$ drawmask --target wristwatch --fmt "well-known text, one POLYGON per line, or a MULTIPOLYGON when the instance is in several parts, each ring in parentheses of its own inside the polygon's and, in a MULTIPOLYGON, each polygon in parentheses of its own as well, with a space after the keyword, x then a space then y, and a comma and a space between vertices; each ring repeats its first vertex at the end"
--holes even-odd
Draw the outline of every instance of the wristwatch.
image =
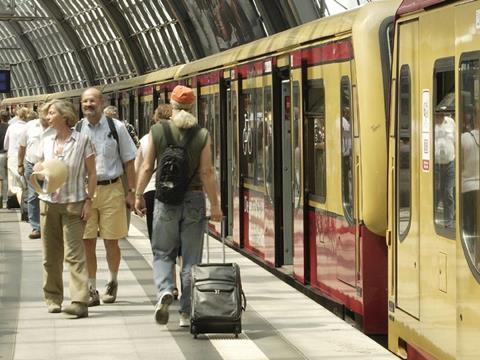
POLYGON ((136 189, 135 191, 135 188, 129 188, 128 191, 130 193, 135 193, 136 189))
POLYGON ((22 164, 18 164, 19 169, 21 166, 23 169, 24 165, 22 164))
POLYGON ((139 198, 143 197, 144 194, 142 193, 135 193, 135 195, 138 199, 139 198))

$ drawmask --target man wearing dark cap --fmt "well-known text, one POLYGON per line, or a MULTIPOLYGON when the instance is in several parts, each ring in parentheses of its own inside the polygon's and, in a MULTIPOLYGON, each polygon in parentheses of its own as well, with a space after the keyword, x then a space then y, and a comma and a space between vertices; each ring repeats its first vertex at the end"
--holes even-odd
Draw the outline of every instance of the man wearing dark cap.
MULTIPOLYGON (((190 270, 192 266, 201 262, 203 246, 203 234, 205 227, 206 216, 205 191, 210 203, 211 220, 220 221, 222 217, 215 174, 211 158, 211 140, 207 129, 203 128, 193 133, 193 137, 186 148, 189 168, 188 175, 189 182, 183 201, 178 205, 167 204, 155 198, 152 241, 154 279, 157 289, 157 304, 155 310, 155 320, 160 324, 167 324, 169 316, 168 309, 173 300, 173 290, 175 286, 173 281, 172 268, 180 246, 182 250, 181 255, 183 259, 181 273, 182 293, 180 301, 180 327, 189 326, 191 285, 191 279, 190 270)), ((197 127, 197 119, 190 113, 195 99, 192 89, 180 85, 175 87, 171 95, 172 115, 170 122, 164 123, 170 128, 173 138, 177 144, 181 144, 186 136, 197 127)), ((153 125, 149 135, 150 139, 139 175, 137 187, 135 208, 140 214, 145 212, 144 190, 152 175, 156 158, 160 159, 167 146, 163 123, 153 125)))

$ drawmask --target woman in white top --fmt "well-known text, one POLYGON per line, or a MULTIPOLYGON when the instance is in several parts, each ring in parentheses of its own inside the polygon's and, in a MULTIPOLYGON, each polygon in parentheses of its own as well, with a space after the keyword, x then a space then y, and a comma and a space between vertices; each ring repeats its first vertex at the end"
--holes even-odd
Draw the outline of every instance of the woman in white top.
MULTIPOLYGON (((151 178, 145 189, 144 195, 146 208, 146 215, 148 234, 151 242, 152 236, 152 231, 153 215, 155 192, 155 183, 156 177, 154 172, 151 178)), ((160 104, 155 111, 152 120, 154 124, 159 122, 163 120, 168 121, 172 114, 172 109, 170 104, 160 104)), ((137 177, 143 161, 148 144, 149 140, 148 133, 140 139, 140 146, 137 152, 137 156, 135 160, 135 169, 137 177)))
POLYGON ((43 137, 40 147, 39 161, 34 167, 34 171, 39 171, 43 169, 43 161, 54 159, 58 159, 64 162, 68 170, 68 175, 65 183, 53 193, 40 194, 40 218, 43 243, 43 283, 44 297, 50 313, 57 313, 62 310, 63 292, 63 281, 62 277, 64 260, 69 266, 70 274, 70 294, 72 301, 71 305, 64 307, 63 311, 77 317, 88 317, 88 311, 87 303, 89 299, 88 278, 83 237, 86 222, 91 213, 91 201, 96 189, 95 149, 88 137, 72 130, 78 119, 75 110, 70 102, 54 100, 46 105, 48 123, 57 133, 43 137), (87 192, 84 186, 88 177, 87 192))

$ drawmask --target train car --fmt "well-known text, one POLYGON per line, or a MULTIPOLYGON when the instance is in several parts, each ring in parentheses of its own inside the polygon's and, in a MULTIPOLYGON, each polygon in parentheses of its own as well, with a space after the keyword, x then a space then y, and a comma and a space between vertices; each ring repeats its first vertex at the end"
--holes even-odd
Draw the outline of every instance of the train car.
POLYGON ((479 132, 480 110, 480 1, 424 1, 404 0, 397 13, 392 76, 392 97, 389 154, 389 217, 387 239, 389 250, 388 304, 389 314, 389 349, 404 359, 478 359, 480 353, 476 342, 480 334, 480 198, 479 161, 480 147, 479 132))
POLYGON ((385 333, 387 328, 386 294, 387 282, 387 249, 385 244, 387 169, 387 95, 389 91, 391 42, 393 18, 398 2, 385 1, 367 5, 340 15, 318 20, 267 38, 185 65, 177 74, 178 79, 188 79, 197 91, 199 122, 209 128, 213 138, 213 158, 221 184, 222 206, 229 219, 227 232, 232 243, 268 266, 289 274, 299 283, 340 304, 358 320, 366 333, 385 333))

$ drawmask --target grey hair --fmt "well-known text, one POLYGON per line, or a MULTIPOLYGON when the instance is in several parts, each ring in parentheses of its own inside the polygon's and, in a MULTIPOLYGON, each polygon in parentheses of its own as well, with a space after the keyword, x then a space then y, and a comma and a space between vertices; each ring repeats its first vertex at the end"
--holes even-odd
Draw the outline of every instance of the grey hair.
POLYGON ((185 104, 179 103, 176 101, 171 99, 170 102, 171 105, 173 110, 182 110, 191 111, 191 110, 193 107, 193 103, 189 104, 185 104))
POLYGON ((72 103, 68 101, 55 99, 51 101, 46 104, 47 113, 51 106, 54 106, 55 108, 66 121, 67 126, 72 127, 77 123, 78 119, 77 114, 72 103))

